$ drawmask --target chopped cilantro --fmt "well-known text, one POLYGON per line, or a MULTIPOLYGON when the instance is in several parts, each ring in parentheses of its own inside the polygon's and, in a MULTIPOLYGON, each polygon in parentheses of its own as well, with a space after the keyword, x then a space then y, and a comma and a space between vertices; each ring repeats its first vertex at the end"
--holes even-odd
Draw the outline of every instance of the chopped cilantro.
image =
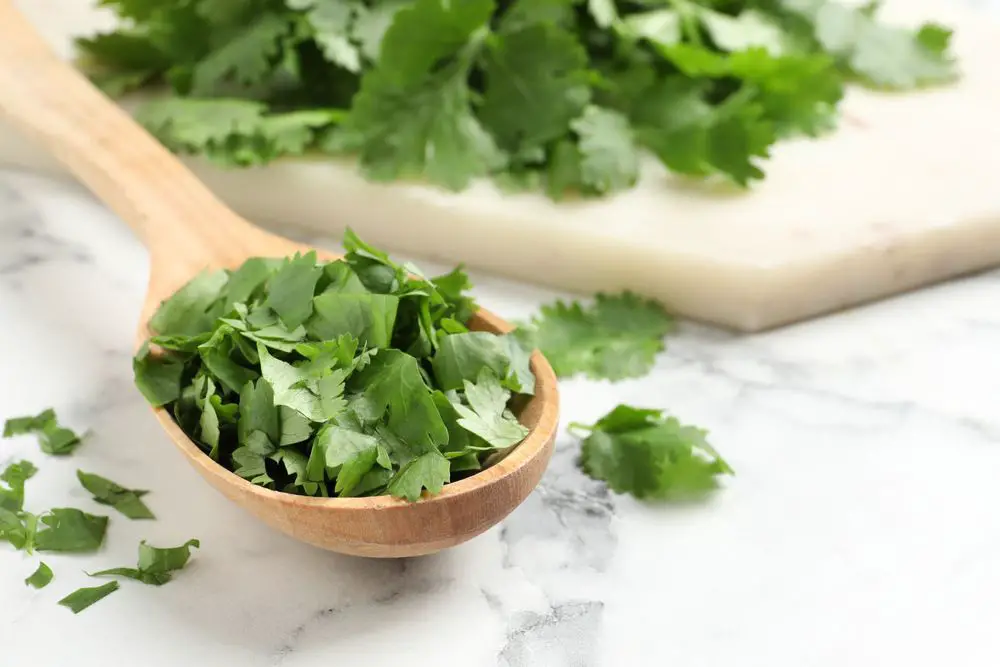
POLYGON ((48 585, 53 580, 53 573, 50 567, 45 562, 40 562, 35 572, 25 579, 25 584, 36 589, 41 589, 48 585))
POLYGON ((97 551, 103 543, 108 521, 106 516, 92 515, 74 508, 55 508, 40 516, 39 520, 42 525, 34 536, 34 547, 39 551, 80 552, 90 552, 97 551))
MULTIPOLYGON (((375 180, 419 177, 452 189, 466 188, 474 178, 492 175, 505 184, 535 184, 557 199, 571 192, 602 195, 631 187, 638 180, 640 149, 653 153, 670 171, 698 178, 723 177, 745 187, 762 178, 771 147, 784 137, 819 134, 835 127, 846 84, 855 83, 881 89, 902 90, 950 82, 958 76, 947 27, 930 24, 911 29, 887 25, 877 18, 878 4, 832 0, 545 0, 380 0, 290 0, 267 3, 245 0, 167 6, 160 0, 104 0, 122 19, 119 29, 79 39, 80 65, 111 95, 167 84, 168 94, 142 104, 137 117, 169 148, 235 166, 259 165, 283 156, 320 152, 355 155, 364 174, 375 180)), ((306 312, 305 304, 280 300, 290 310, 277 314, 290 329, 306 312)), ((199 306, 198 293, 216 277, 194 287, 178 306, 199 306)), ((206 320, 192 314, 183 318, 188 330, 202 330, 206 320)))
POLYGON ((75 614, 79 613, 119 589, 119 585, 117 581, 112 581, 101 586, 86 588, 81 588, 65 597, 57 603, 68 608, 75 614))
POLYGON ((112 481, 105 478, 78 470, 77 476, 82 486, 93 495, 94 500, 99 503, 112 506, 120 513, 131 519, 151 519, 156 518, 141 499, 148 491, 142 490, 136 490, 124 488, 112 481))
POLYGON ((9 419, 5 422, 3 437, 7 438, 29 434, 34 434, 38 436, 40 446, 43 452, 53 455, 69 455, 81 443, 81 437, 70 429, 60 426, 54 411, 50 408, 34 416, 17 417, 9 419))
MULTIPOLYGON (((151 405, 167 408, 187 434, 215 460, 249 482, 279 491, 320 496, 394 495, 416 501, 424 489, 436 494, 447 481, 481 468, 490 454, 516 445, 528 434, 511 410, 512 393, 533 394, 535 381, 526 347, 513 337, 467 329, 476 305, 467 294, 470 282, 460 267, 438 278, 425 278, 416 267, 398 264, 348 230, 343 241, 348 254, 341 260, 321 263, 314 252, 282 260, 254 258, 234 270, 200 274, 163 303, 150 322, 155 334, 134 360, 135 382, 151 405)), ((97 499, 136 519, 143 515, 142 493, 82 472, 79 479, 97 499)), ((445 23, 456 36, 462 27, 445 23)))
POLYGON ((733 474, 732 469, 706 441, 706 431, 683 424, 673 417, 666 417, 661 410, 639 409, 624 405, 620 405, 591 426, 575 425, 570 427, 588 432, 582 443, 581 468, 591 477, 606 482, 611 489, 619 493, 629 493, 641 499, 688 499, 700 496, 716 488, 718 475, 733 474))
POLYGON ((170 581, 174 573, 184 568, 190 559, 191 549, 201 547, 198 539, 193 539, 178 547, 162 548, 150 546, 144 541, 139 544, 139 552, 138 563, 135 568, 123 567, 113 568, 91 573, 92 577, 109 576, 119 576, 138 581, 148 585, 160 586, 170 581))

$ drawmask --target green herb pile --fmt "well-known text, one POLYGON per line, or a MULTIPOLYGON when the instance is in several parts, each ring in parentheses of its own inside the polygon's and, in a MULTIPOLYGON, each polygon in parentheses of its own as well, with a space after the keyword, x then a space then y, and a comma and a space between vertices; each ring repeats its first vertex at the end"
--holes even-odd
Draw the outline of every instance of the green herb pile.
MULTIPOLYGON (((25 485, 37 472, 37 467, 27 459, 8 464, 0 475, 0 541, 7 541, 16 549, 27 553, 46 552, 61 554, 93 553, 100 550, 105 540, 110 517, 88 513, 76 508, 54 508, 38 515, 25 509, 25 485)), ((91 577, 118 576, 158 586, 168 582, 175 572, 185 567, 190 557, 190 548, 200 547, 199 540, 190 540, 180 547, 168 548, 153 547, 143 542, 139 544, 139 561, 136 568, 119 567, 92 573, 91 577)), ((3 438, 35 434, 44 453, 57 456, 67 456, 84 440, 72 430, 58 425, 57 417, 51 408, 37 415, 11 418, 5 422, 3 438), (66 446, 53 447, 53 443, 72 443, 72 447, 66 446)), ((140 498, 148 492, 128 489, 99 475, 77 470, 77 478, 96 503, 112 507, 129 519, 151 519, 156 518, 140 498)), ((78 613, 119 589, 117 580, 101 586, 80 589, 59 600, 60 604, 78 613)), ((54 578, 54 572, 47 563, 40 561, 35 571, 25 579, 25 585, 39 590, 48 586, 54 578)))
POLYGON ((149 323, 156 334, 134 360, 135 380, 152 405, 168 407, 183 430, 216 461, 253 483, 281 491, 317 496, 391 495, 416 501, 424 489, 437 494, 444 484, 476 471, 520 442, 528 432, 513 415, 512 394, 533 395, 535 380, 529 366, 529 353, 515 338, 466 328, 477 307, 465 293, 469 281, 460 268, 432 280, 421 276, 417 267, 400 265, 347 231, 344 260, 318 262, 315 253, 275 260, 252 258, 235 270, 200 274, 161 305, 149 323))
POLYGON ((652 153, 672 172, 697 177, 721 176, 743 186, 764 177, 763 164, 776 141, 794 135, 814 136, 835 127, 845 85, 851 81, 880 89, 903 90, 953 80, 957 71, 948 50, 951 31, 933 23, 911 30, 885 25, 876 18, 878 1, 855 8, 830 0, 250 0, 100 0, 123 17, 122 29, 80 40, 81 64, 110 94, 167 86, 169 94, 140 108, 138 118, 173 151, 203 155, 226 165, 254 165, 309 152, 356 156, 365 175, 375 180, 418 178, 460 191, 474 178, 491 175, 506 184, 542 188, 556 199, 569 192, 599 195, 632 186, 639 176, 640 151, 652 153))

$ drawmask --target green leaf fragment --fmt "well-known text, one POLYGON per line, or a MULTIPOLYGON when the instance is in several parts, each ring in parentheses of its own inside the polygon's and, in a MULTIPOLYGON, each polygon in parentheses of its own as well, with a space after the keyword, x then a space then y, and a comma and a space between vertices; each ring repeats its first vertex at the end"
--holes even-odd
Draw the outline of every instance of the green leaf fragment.
POLYGON ((76 615, 119 589, 119 583, 116 581, 112 581, 99 587, 81 588, 60 600, 58 604, 67 607, 76 615))
POLYGON ((144 344, 133 360, 133 370, 135 384, 149 403, 155 407, 159 407, 170 403, 178 399, 181 393, 181 381, 184 370, 184 363, 171 360, 165 357, 155 356, 150 353, 149 344, 144 344))
POLYGON ((618 380, 645 375, 652 367, 655 355, 664 349, 663 337, 674 328, 673 320, 658 303, 626 292, 618 295, 598 294, 593 305, 586 308, 577 302, 565 303, 561 301, 542 307, 540 316, 534 318, 529 328, 519 330, 518 336, 528 345, 538 346, 559 377, 564 377, 582 373, 592 378, 618 380))
POLYGON ((706 431, 681 424, 675 417, 665 417, 661 411, 640 409, 620 405, 590 428, 582 444, 581 468, 591 477, 605 481, 612 490, 621 493, 630 493, 640 499, 680 500, 701 497, 718 486, 717 476, 732 474, 732 469, 706 441, 706 431))
POLYGON ((195 335, 211 330, 214 318, 210 310, 218 299, 228 279, 226 273, 221 271, 203 271, 167 299, 162 302, 150 320, 150 329, 161 335, 195 335))
POLYGON ((36 589, 41 589, 48 585, 53 580, 53 573, 49 566, 41 561, 34 573, 25 579, 25 584, 36 589))
POLYGON ((37 415, 12 418, 6 421, 2 437, 6 438, 29 434, 37 434, 41 450, 45 453, 58 456, 71 454, 81 442, 81 437, 72 430, 59 425, 53 409, 47 409, 37 415))
POLYGON ((100 476, 78 470, 77 476, 82 486, 91 493, 96 502, 113 507, 122 514, 131 519, 155 519, 154 515, 143 502, 141 498, 149 492, 142 490, 127 489, 110 480, 100 476))
POLYGON ((92 515, 73 508, 55 508, 40 517, 40 521, 43 526, 34 536, 34 547, 39 551, 50 551, 83 553, 97 551, 103 543, 108 521, 107 516, 92 515))

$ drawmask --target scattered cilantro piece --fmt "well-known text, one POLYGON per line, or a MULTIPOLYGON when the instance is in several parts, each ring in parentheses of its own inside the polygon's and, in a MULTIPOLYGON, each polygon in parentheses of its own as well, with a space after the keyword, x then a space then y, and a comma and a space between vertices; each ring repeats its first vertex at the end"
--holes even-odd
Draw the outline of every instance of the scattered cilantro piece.
POLYGON ((53 580, 53 573, 49 566, 44 562, 40 562, 35 572, 25 579, 25 584, 36 589, 41 589, 48 585, 53 580))
POLYGON ((148 585, 160 586, 170 581, 174 573, 184 568, 187 564, 191 555, 191 549, 201 547, 198 539, 193 539, 180 546, 169 548, 161 548, 150 546, 144 541, 140 543, 139 550, 138 563, 136 568, 121 567, 108 569, 89 574, 94 577, 109 576, 119 576, 139 581, 148 585))
POLYGON ((97 551, 103 543, 108 521, 106 516, 92 515, 73 508, 55 508, 40 517, 40 521, 43 525, 34 536, 34 547, 39 551, 80 552, 90 552, 97 551))
POLYGON ((951 30, 935 24, 906 29, 881 22, 877 4, 829 0, 425 0, 289 0, 267 3, 245 0, 165 4, 160 0, 108 1, 123 20, 119 29, 79 39, 80 65, 111 95, 166 86, 168 92, 140 106, 137 118, 171 150, 201 155, 224 165, 248 166, 318 151, 355 156, 363 173, 376 180, 421 178, 451 189, 464 189, 476 178, 494 176, 502 186, 541 187, 554 199, 573 193, 600 196, 631 187, 638 180, 640 147, 656 156, 670 171, 696 178, 724 178, 745 188, 763 177, 773 144, 787 137, 821 134, 837 127, 839 105, 847 83, 894 91, 948 83, 959 73, 950 50, 951 30))
POLYGON ((5 482, 6 488, 0 485, 0 507, 10 512, 17 512, 23 509, 25 482, 36 474, 37 468, 29 461, 23 460, 8 465, 0 475, 0 481, 5 482))
POLYGON ((81 437, 72 430, 59 425, 56 415, 52 409, 47 409, 35 416, 15 417, 6 421, 2 437, 8 438, 28 434, 37 434, 42 452, 53 455, 67 455, 72 453, 81 441, 81 437))
MULTIPOLYGON (((323 497, 391 494, 416 501, 424 489, 434 494, 458 472, 467 473, 489 465, 491 455, 516 445, 528 434, 511 409, 516 394, 533 395, 535 382, 528 349, 517 337, 468 330, 477 306, 467 292, 471 285, 461 267, 436 278, 427 278, 416 266, 400 264, 347 229, 343 244, 347 252, 342 260, 321 263, 314 252, 289 258, 252 258, 235 270, 201 274, 164 302, 151 321, 154 334, 133 361, 136 384, 151 404, 165 408, 208 456, 248 482, 277 491, 323 497)), ((143 512, 141 493, 82 472, 79 479, 98 499, 137 519, 143 512)), ((27 542, 27 532, 17 528, 14 540, 27 542)), ((459 34, 463 27, 444 27, 459 34)))
POLYGON ((577 302, 567 303, 559 301, 541 308, 541 314, 517 332, 527 345, 538 347, 552 366, 558 376, 565 377, 583 373, 592 378, 616 380, 642 376, 650 370, 656 354, 664 349, 663 337, 673 329, 673 320, 657 302, 626 292, 619 295, 598 294, 593 305, 586 308, 577 302))
POLYGON ((81 588, 65 597, 57 603, 68 608, 75 614, 77 614, 119 589, 119 585, 117 581, 112 581, 99 587, 81 588))
POLYGON ((93 495, 94 500, 99 503, 113 507, 122 514, 131 519, 151 519, 156 518, 140 498, 148 491, 127 489, 105 478, 78 470, 77 476, 82 486, 93 495))
POLYGON ((570 426, 588 432, 582 443, 581 467, 589 476, 606 482, 611 489, 619 493, 630 493, 640 499, 687 499, 700 496, 716 488, 718 475, 733 474, 732 469, 706 441, 707 431, 681 424, 675 417, 666 417, 661 410, 639 409, 624 405, 620 405, 591 426, 575 425, 570 426))

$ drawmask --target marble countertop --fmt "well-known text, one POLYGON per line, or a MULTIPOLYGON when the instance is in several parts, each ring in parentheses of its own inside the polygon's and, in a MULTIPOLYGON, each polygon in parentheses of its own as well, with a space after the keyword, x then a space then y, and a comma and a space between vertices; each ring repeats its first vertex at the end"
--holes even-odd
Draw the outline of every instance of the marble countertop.
MULTIPOLYGON (((745 337, 685 324, 647 378, 615 384, 581 381, 563 382, 563 422, 592 420, 621 401, 664 408, 705 428, 738 473, 708 503, 679 507, 650 506, 610 494, 575 469, 575 440, 562 432, 553 462, 539 489, 501 526, 457 549, 422 559, 375 561, 333 555, 294 542, 254 521, 209 488, 175 452, 131 382, 130 348, 145 284, 147 258, 130 231, 78 187, 11 172, 0 172, 0 420, 53 405, 68 424, 92 433, 71 459, 46 458, 29 439, 0 441, 0 464, 23 457, 38 463, 41 472, 28 484, 28 509, 64 505, 94 509, 73 476, 78 467, 152 492, 147 499, 160 520, 134 523, 113 516, 106 547, 96 556, 45 556, 57 576, 42 592, 22 585, 38 559, 0 547, 0 663, 6 666, 106 665, 286 667, 424 665, 471 667, 670 665, 706 667, 840 667, 844 665, 996 665, 1000 660, 1000 533, 994 503, 1000 502, 1000 346, 1000 272, 988 273, 780 331, 745 337), (168 546, 193 537, 203 542, 191 566, 162 589, 133 584, 76 617, 55 602, 81 585, 93 585, 83 571, 133 563, 139 539, 168 546)), ((521 318, 555 295, 530 287, 476 275, 480 300, 502 315, 521 318)))

